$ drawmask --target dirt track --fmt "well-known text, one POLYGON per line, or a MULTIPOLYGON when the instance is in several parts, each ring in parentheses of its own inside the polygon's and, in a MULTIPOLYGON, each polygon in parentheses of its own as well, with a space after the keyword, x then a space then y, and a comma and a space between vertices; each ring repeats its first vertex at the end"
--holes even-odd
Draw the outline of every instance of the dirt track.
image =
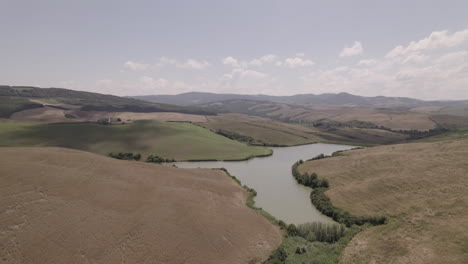
POLYGON ((205 169, 181 169, 138 162, 122 161, 80 151, 57 148, 0 148, 0 263, 218 263, 259 263, 268 257, 271 251, 279 245, 281 238, 279 230, 260 215, 245 206, 246 192, 222 172, 205 169))

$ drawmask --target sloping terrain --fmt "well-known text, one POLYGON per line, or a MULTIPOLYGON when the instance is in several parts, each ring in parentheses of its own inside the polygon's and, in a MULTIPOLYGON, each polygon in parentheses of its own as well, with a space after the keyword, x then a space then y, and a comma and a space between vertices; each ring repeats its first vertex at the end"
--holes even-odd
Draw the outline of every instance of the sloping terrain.
POLYGON ((27 147, 34 146, 65 147, 106 155, 112 152, 128 152, 141 153, 143 156, 153 154, 166 158, 181 160, 201 159, 222 160, 231 160, 244 159, 254 156, 271 154, 271 150, 263 147, 251 146, 232 140, 190 123, 166 122, 148 121, 139 121, 129 124, 101 125, 93 123, 65 123, 43 124, 12 122, 0 122, 0 146, 10 147, 23 146, 27 147))
POLYGON ((320 136, 321 132, 316 129, 284 123, 258 117, 239 114, 222 114, 224 115, 212 116, 207 117, 207 122, 199 123, 198 124, 213 131, 218 131, 220 130, 233 132, 240 135, 254 138, 259 143, 263 143, 267 145, 276 145, 287 146, 305 144, 324 140, 320 136))
POLYGON ((138 162, 122 161, 74 150, 55 148, 0 148, 0 263, 19 263, 26 264, 41 263, 56 264, 69 263, 164 263, 168 264, 197 263, 233 263, 262 263, 279 244, 281 239, 280 231, 262 216, 245 205, 247 194, 245 190, 221 171, 206 169, 181 169, 138 162))
POLYGON ((397 109, 377 108, 365 106, 355 106, 351 107, 333 106, 294 105, 262 101, 234 100, 219 102, 202 105, 206 108, 221 112, 226 112, 241 113, 258 116, 271 118, 281 121, 312 125, 323 120, 330 121, 335 121, 341 126, 356 126, 353 121, 366 122, 376 127, 384 127, 396 130, 428 130, 436 127, 436 123, 430 119, 430 115, 410 112, 403 109, 397 109))
POLYGON ((96 122, 96 120, 113 118, 114 119, 120 119, 124 122, 128 122, 138 120, 152 120, 167 121, 190 122, 206 122, 206 116, 200 115, 171 112, 153 112, 149 113, 129 112, 119 112, 97 111, 83 111, 79 108, 65 109, 61 107, 47 106, 31 109, 15 112, 9 118, 13 120, 23 121, 46 122, 52 123, 53 122, 96 122))
POLYGON ((387 97, 383 96, 369 97, 353 95, 348 93, 328 93, 316 95, 314 94, 300 94, 289 96, 254 95, 240 94, 220 94, 197 92, 191 92, 175 95, 159 95, 133 96, 133 98, 159 103, 168 103, 178 105, 190 105, 210 103, 218 101, 235 100, 253 100, 302 105, 304 104, 317 105, 364 105, 380 107, 401 107, 436 106, 468 106, 468 101, 425 101, 416 99, 401 97, 387 97))
POLYGON ((358 215, 386 215, 390 222, 386 224, 369 228, 357 235, 347 247, 341 261, 343 263, 410 263, 414 264, 449 263, 468 263, 468 170, 468 139, 428 143, 418 143, 384 146, 344 152, 342 156, 306 162, 300 168, 301 172, 316 172, 319 176, 329 179, 331 189, 325 193, 335 205, 358 215))
POLYGON ((187 107, 171 105, 164 103, 153 103, 135 99, 116 96, 58 88, 45 88, 18 86, 0 86, 0 101, 2 105, 0 108, 0 117, 7 117, 16 112, 27 109, 44 106, 51 106, 60 107, 66 110, 70 106, 80 106, 83 111, 131 112, 138 112, 142 113, 159 112, 174 112, 196 114, 215 114, 212 112, 200 109, 196 107, 187 107), (29 104, 26 100, 30 100, 29 104))

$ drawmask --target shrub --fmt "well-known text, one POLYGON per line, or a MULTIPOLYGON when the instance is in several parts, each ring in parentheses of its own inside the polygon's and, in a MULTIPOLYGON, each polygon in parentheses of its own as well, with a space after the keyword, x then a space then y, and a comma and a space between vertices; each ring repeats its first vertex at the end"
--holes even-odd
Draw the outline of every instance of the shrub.
POLYGON ((157 155, 154 155, 152 154, 148 156, 147 157, 145 161, 145 162, 154 163, 172 162, 174 162, 177 160, 173 159, 163 158, 157 155))
POLYGON ((286 260, 288 256, 285 250, 281 247, 277 248, 272 254, 269 259, 269 263, 285 263, 286 260))
POLYGON ((141 156, 141 154, 140 153, 134 154, 130 152, 120 152, 115 154, 113 153, 109 153, 108 156, 114 158, 124 160, 140 160, 141 156))
POLYGON ((299 236, 300 236, 307 240, 312 242, 315 241, 332 243, 337 241, 345 235, 346 229, 345 225, 333 223, 329 224, 318 222, 314 222, 310 223, 300 224, 297 228, 299 236))
POLYGON ((299 234, 297 228, 294 224, 290 224, 288 225, 286 230, 288 235, 291 236, 297 236, 299 234))

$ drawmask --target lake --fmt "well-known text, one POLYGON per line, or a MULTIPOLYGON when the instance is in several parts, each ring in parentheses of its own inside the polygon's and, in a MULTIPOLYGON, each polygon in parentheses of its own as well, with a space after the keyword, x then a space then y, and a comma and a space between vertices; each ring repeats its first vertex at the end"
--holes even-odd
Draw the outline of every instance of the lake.
POLYGON ((291 173, 291 168, 294 163, 301 159, 306 160, 321 154, 329 155, 336 151, 354 148, 354 146, 318 143, 291 147, 279 147, 271 148, 273 151, 273 155, 268 157, 254 158, 246 161, 192 162, 177 162, 175 165, 181 168, 219 168, 224 167, 233 175, 237 177, 245 185, 256 190, 255 205, 262 208, 277 218, 288 223, 298 224, 315 221, 326 222, 333 222, 333 220, 319 212, 312 204, 309 197, 311 189, 297 183, 291 173))

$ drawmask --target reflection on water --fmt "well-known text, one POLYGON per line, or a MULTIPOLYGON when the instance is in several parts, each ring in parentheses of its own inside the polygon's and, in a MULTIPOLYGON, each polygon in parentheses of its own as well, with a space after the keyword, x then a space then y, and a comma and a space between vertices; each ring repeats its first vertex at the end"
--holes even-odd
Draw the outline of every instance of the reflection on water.
POLYGON ((331 144, 311 144, 293 147, 273 148, 274 153, 271 157, 255 158, 247 161, 225 162, 179 162, 175 164, 181 168, 217 168, 224 167, 233 175, 240 179, 242 183, 257 191, 257 196, 255 199, 256 206, 261 207, 268 212, 277 218, 289 223, 297 224, 314 221, 331 222, 332 220, 318 212, 312 204, 309 197, 311 189, 307 187, 297 184, 291 173, 291 166, 297 161, 301 159, 305 160, 321 154, 329 155, 334 152, 340 150, 344 150, 354 148, 350 146, 331 144))

